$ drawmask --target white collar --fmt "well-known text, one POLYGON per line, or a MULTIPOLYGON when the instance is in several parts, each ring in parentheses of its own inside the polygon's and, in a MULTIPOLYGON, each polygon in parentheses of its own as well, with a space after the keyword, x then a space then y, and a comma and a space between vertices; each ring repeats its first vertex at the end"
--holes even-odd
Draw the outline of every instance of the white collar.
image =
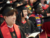
POLYGON ((9 25, 6 25, 10 28, 12 28, 13 26, 13 25, 10 27, 9 25))

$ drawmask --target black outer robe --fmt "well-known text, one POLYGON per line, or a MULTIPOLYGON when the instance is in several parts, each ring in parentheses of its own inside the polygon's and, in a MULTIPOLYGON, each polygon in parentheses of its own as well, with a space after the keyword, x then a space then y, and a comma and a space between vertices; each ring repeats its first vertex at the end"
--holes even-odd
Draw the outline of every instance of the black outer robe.
POLYGON ((4 19, 5 18, 0 17, 0 25, 3 23, 4 19))
MULTIPOLYGON (((28 19, 32 21, 33 24, 34 22, 35 27, 37 27, 36 18, 35 17, 31 17, 28 19)), ((41 23, 43 23, 42 20, 42 18, 39 19, 41 19, 41 23)))
POLYGON ((31 33, 39 31, 39 29, 37 28, 35 28, 34 24, 29 20, 30 25, 27 24, 27 21, 24 25, 22 22, 20 26, 20 22, 16 22, 16 25, 17 23, 20 27, 21 25, 21 27, 25 33, 31 33))
POLYGON ((49 14, 50 12, 50 5, 46 10, 42 9, 44 10, 43 16, 46 17, 48 12, 49 14))
MULTIPOLYGON (((21 27, 19 26, 20 32, 21 32, 21 38, 26 38, 24 33, 21 27)), ((2 36, 1 29, 0 29, 0 38, 3 38, 3 35, 2 36)), ((14 37, 12 36, 12 37, 14 37)), ((12 35, 12 34, 11 34, 12 35)))

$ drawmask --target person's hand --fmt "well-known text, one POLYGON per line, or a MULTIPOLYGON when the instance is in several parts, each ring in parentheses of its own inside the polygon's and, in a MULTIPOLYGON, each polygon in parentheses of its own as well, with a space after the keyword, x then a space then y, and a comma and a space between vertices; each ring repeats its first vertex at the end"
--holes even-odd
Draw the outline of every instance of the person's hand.
POLYGON ((30 34, 26 34, 25 32, 26 37, 30 36, 28 35, 30 34))
POLYGON ((23 3, 19 4, 22 5, 23 5, 23 3))
POLYGON ((21 5, 19 4, 17 4, 17 7, 21 5))

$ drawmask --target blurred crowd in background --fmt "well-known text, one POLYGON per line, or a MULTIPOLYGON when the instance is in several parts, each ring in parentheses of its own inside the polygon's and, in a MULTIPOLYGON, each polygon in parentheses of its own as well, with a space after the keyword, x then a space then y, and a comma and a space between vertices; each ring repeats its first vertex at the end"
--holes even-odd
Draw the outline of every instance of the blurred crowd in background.
POLYGON ((0 38, 11 38, 12 35, 12 38, 25 38, 28 37, 31 33, 34 33, 34 32, 40 32, 40 34, 36 38, 50 38, 50 0, 0 0, 0 38), (11 36, 10 36, 11 33, 11 36), (19 28, 18 27, 19 26, 19 28), (14 25, 14 26, 13 25, 14 25), (19 29, 20 29, 20 30, 19 29), (10 32, 10 33, 9 33, 10 32))

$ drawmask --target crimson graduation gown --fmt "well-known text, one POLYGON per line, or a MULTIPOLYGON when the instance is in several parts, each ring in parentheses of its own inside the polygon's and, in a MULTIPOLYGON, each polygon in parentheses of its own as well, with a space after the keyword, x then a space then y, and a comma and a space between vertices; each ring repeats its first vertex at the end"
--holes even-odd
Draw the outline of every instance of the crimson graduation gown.
POLYGON ((6 22, 4 21, 5 22, 1 25, 3 25, 0 29, 0 38, 25 38, 24 32, 22 30, 18 25, 14 24, 13 23, 13 28, 8 28, 6 22))

